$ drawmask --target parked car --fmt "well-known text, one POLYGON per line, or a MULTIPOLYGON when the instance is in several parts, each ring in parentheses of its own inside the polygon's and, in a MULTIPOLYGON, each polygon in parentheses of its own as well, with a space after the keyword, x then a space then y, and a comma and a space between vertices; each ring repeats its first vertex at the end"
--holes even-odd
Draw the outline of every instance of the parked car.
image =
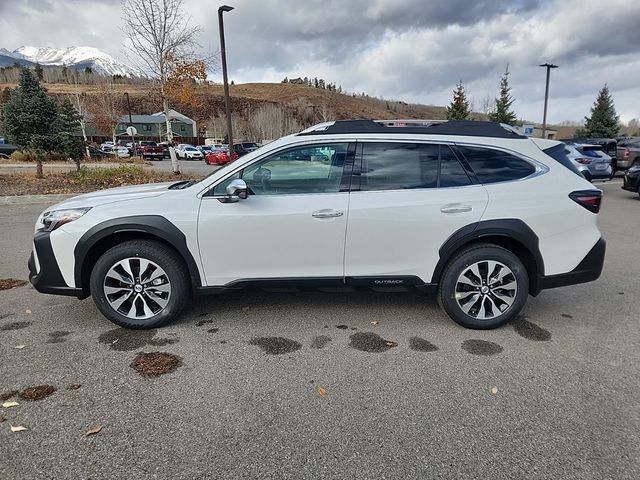
POLYGON ((100 149, 96 148, 92 146, 89 146, 88 149, 89 149, 89 153, 92 159, 98 160, 103 159, 109 156, 107 153, 100 149))
POLYGON ((101 150, 106 153, 108 153, 112 152, 115 147, 115 143, 112 141, 105 141, 107 142, 103 142, 100 146, 100 150, 101 150))
MULTIPOLYGON (((230 158, 228 149, 224 149, 220 148, 206 154, 205 157, 205 163, 212 165, 224 165, 230 162, 230 158)), ((236 161, 239 157, 238 152, 234 152, 233 156, 233 160, 236 161)))
POLYGON ((159 145, 153 141, 142 141, 139 145, 137 153, 144 159, 153 159, 162 160, 164 157, 164 152, 163 147, 159 145))
POLYGON ((176 149, 176 153, 179 158, 188 160, 193 159, 202 159, 205 157, 201 151, 190 145, 179 145, 176 149))
POLYGON ((390 127, 367 120, 326 122, 271 143, 199 180, 116 188, 77 196, 46 209, 37 220, 29 267, 31 283, 40 292, 93 298, 99 310, 112 322, 127 328, 156 328, 177 318, 193 294, 218 293, 245 287, 302 286, 404 287, 438 295, 439 304, 452 319, 468 328, 485 329, 498 327, 519 315, 529 295, 537 295, 544 289, 592 281, 601 274, 606 246, 596 223, 603 194, 565 163, 563 143, 521 136, 515 129, 497 123, 453 121, 422 127, 390 127), (291 161, 288 153, 312 148, 322 151, 329 161, 291 161))
POLYGON ((240 143, 234 144, 234 151, 240 156, 246 155, 246 154, 258 149, 259 148, 256 142, 240 142, 240 143))
POLYGON ((8 157, 15 151, 19 148, 15 146, 8 143, 4 137, 0 137, 0 154, 6 155, 8 157))
POLYGON ((573 161, 577 168, 586 179, 590 181, 597 179, 609 179, 613 176, 613 171, 611 163, 611 157, 604 153, 599 145, 565 144, 565 154, 573 161))
POLYGON ((579 138, 565 139, 559 140, 566 143, 577 144, 599 145, 604 153, 611 157, 611 162, 614 173, 625 168, 622 165, 618 166, 618 145, 617 140, 612 138, 590 137, 583 138, 579 138))
POLYGON ((104 152, 115 156, 116 156, 120 158, 128 158, 132 155, 131 154, 129 150, 126 146, 116 146, 109 152, 104 152))
POLYGON ((622 188, 625 190, 638 193, 640 196, 640 164, 636 164, 628 169, 625 173, 622 188))
POLYGON ((622 169, 627 169, 635 165, 640 164, 640 141, 635 140, 633 141, 624 141, 619 143, 617 148, 618 162, 618 166, 622 169))

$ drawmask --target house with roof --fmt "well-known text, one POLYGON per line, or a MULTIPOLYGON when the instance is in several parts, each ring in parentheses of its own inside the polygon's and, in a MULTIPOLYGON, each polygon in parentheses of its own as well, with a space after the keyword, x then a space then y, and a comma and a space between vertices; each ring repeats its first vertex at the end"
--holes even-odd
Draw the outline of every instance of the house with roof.
MULTIPOLYGON (((131 115, 131 123, 127 114, 122 116, 116 130, 118 136, 128 136, 126 132, 127 127, 131 125, 136 128, 138 137, 142 137, 161 141, 166 140, 166 123, 164 111, 148 115, 131 115)), ((193 137, 197 136, 197 125, 194 120, 174 110, 169 110, 169 118, 174 136, 179 137, 193 137)))

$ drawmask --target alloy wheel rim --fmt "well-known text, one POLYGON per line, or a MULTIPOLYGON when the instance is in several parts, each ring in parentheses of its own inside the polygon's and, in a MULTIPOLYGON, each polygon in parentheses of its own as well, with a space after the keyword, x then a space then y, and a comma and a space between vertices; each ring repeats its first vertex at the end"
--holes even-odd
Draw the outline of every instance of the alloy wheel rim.
POLYGON ((154 317, 163 311, 167 306, 171 296, 171 284, 167 274, 159 265, 152 261, 141 257, 133 257, 118 261, 108 270, 103 283, 103 291, 109 305, 118 313, 130 319, 137 320, 144 320, 154 317))
POLYGON ((467 266, 459 276, 456 282, 455 291, 455 299, 460 309, 466 314, 478 320, 488 320, 493 319, 505 313, 511 308, 515 301, 518 289, 516 277, 512 270, 501 262, 485 260, 467 266))

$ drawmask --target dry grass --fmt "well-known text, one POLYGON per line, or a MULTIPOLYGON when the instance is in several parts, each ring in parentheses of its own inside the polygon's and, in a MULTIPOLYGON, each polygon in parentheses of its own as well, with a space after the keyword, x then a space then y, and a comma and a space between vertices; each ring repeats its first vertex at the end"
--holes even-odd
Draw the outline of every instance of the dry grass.
POLYGON ((5 196, 39 194, 50 194, 83 193, 108 188, 131 185, 199 179, 199 175, 176 175, 171 172, 162 172, 148 171, 137 165, 122 165, 111 168, 83 168, 80 172, 75 171, 66 173, 48 173, 41 179, 36 178, 35 173, 27 173, 5 174, 0 175, 0 196, 5 196))

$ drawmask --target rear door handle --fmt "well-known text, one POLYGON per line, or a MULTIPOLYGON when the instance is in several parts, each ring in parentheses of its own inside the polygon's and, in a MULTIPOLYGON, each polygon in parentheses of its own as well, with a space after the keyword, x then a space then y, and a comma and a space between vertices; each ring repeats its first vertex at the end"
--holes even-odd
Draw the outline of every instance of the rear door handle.
POLYGON ((446 205, 441 207, 440 211, 445 214, 464 213, 470 212, 473 210, 472 206, 459 204, 452 204, 446 205))
POLYGON ((317 218, 331 218, 343 216, 344 212, 331 209, 322 209, 312 213, 312 217, 317 218))

